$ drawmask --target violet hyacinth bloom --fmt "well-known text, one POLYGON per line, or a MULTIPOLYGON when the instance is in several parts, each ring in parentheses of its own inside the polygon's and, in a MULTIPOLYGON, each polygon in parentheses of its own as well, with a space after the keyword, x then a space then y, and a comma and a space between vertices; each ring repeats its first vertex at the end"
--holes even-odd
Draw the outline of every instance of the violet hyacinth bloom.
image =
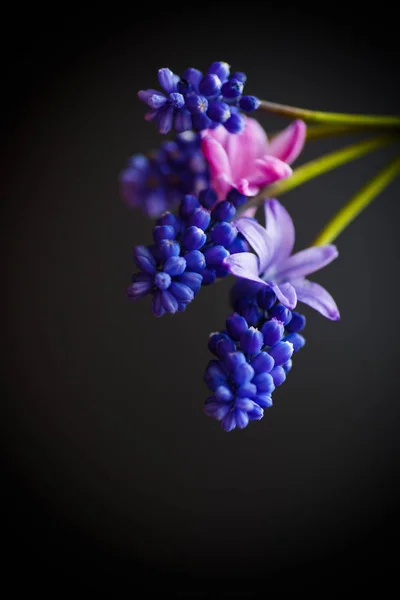
POLYGON ((333 298, 321 285, 309 281, 305 277, 327 265, 339 255, 335 245, 327 245, 311 247, 291 255, 295 239, 295 232, 292 220, 285 208, 275 198, 265 201, 266 229, 253 219, 245 217, 235 221, 236 227, 253 248, 257 255, 247 252, 230 255, 223 261, 223 265, 235 276, 260 283, 271 288, 279 300, 286 308, 293 309, 296 305, 298 300, 312 307, 328 319, 336 320, 340 318, 337 306, 333 298))
POLYGON ((217 192, 219 200, 225 198, 228 191, 233 187, 246 196, 256 195, 263 186, 288 177, 293 173, 289 165, 298 157, 304 145, 306 136, 306 126, 303 121, 297 120, 292 123, 284 130, 269 141, 263 127, 254 119, 245 116, 246 125, 242 133, 235 135, 230 134, 225 128, 220 127, 204 132, 201 148, 204 155, 210 164, 211 176, 211 185, 217 192))

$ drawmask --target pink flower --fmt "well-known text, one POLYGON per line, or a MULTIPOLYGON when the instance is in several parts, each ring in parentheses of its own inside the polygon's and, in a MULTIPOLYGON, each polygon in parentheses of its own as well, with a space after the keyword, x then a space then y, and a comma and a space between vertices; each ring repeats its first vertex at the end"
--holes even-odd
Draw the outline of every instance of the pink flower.
POLYGON ((288 177, 293 173, 289 165, 297 158, 303 148, 306 136, 306 124, 300 120, 294 121, 284 130, 269 141, 265 132, 261 125, 254 119, 246 117, 246 126, 242 134, 231 134, 223 127, 204 131, 201 147, 203 153, 210 165, 211 177, 211 185, 218 194, 218 200, 225 199, 227 192, 233 187, 246 196, 255 196, 263 186, 288 177))

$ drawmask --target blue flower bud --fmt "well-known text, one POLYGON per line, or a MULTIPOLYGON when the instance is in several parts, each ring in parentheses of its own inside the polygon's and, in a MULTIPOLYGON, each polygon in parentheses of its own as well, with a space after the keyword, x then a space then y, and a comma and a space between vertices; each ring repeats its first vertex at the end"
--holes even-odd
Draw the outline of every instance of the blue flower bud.
POLYGON ((219 123, 223 123, 229 119, 231 115, 230 107, 226 103, 219 101, 214 101, 209 103, 207 113, 208 117, 215 121, 219 123))
POLYGON ((179 209, 179 216, 183 219, 187 219, 200 205, 198 200, 195 196, 189 195, 185 195, 181 202, 179 209))
POLYGON ((173 108, 178 109, 182 108, 185 104, 185 100, 182 94, 177 92, 173 92, 168 95, 168 102, 173 108))
POLYGON ((256 304, 251 304, 240 310, 241 315, 245 318, 249 326, 257 326, 262 316, 262 311, 256 304))
POLYGON ((222 261, 228 256, 229 256, 229 252, 224 247, 220 245, 210 246, 204 250, 204 254, 206 261, 207 266, 215 267, 221 265, 222 261))
POLYGON ((292 317, 288 324, 286 326, 286 330, 291 333, 295 333, 300 331, 305 328, 306 321, 306 317, 296 312, 292 312, 292 317))
POLYGON ((252 383, 247 383, 237 388, 237 395, 242 398, 253 398, 257 393, 257 386, 252 383))
POLYGON ((237 113, 233 114, 232 114, 230 118, 224 123, 225 128, 231 133, 233 134, 237 134, 241 133, 244 129, 246 123, 244 118, 241 114, 237 113))
POLYGON ((228 245, 227 249, 231 255, 232 254, 233 254, 241 252, 249 252, 249 246, 247 242, 241 235, 237 235, 235 239, 232 243, 228 245))
POLYGON ((157 247, 160 255, 164 261, 167 261, 170 257, 175 256, 179 256, 180 252, 180 245, 177 241, 164 239, 157 245, 157 247))
MULTIPOLYGON (((211 334, 210 334, 208 342, 208 348, 211 352, 217 356, 218 356, 217 351, 217 347, 218 343, 222 340, 230 340, 229 336, 225 333, 219 332, 215 332, 211 334)), ((230 351, 234 351, 236 349, 234 343, 232 347, 234 349, 230 351)))
POLYGON ((141 298, 146 295, 151 291, 153 283, 151 274, 141 272, 136 274, 132 278, 132 284, 128 287, 127 291, 127 295, 130 299, 135 300, 141 298))
POLYGON ((204 411, 207 415, 212 417, 220 421, 227 415, 227 413, 231 411, 231 408, 229 404, 225 404, 220 402, 216 402, 215 397, 210 397, 206 402, 204 406, 204 411))
POLYGON ((156 317, 160 317, 164 315, 165 314, 165 310, 163 306, 162 301, 161 291, 158 290, 153 294, 151 310, 156 317))
POLYGON ((206 113, 209 106, 208 100, 204 96, 200 96, 195 94, 186 97, 186 105, 192 113, 206 113))
POLYGON ((165 290, 168 289, 171 283, 171 278, 169 274, 164 272, 160 272, 155 275, 154 282, 155 286, 161 290, 165 290))
POLYGON ((282 365, 282 366, 286 374, 287 373, 292 369, 292 361, 291 359, 282 365))
POLYGON ((275 388, 272 376, 268 373, 258 373, 254 378, 252 382, 257 388, 257 392, 260 393, 270 395, 275 388))
POLYGON ((265 352, 261 352, 255 356, 251 362, 252 367, 257 374, 262 373, 269 373, 274 366, 274 360, 271 355, 265 352))
POLYGON ((156 262, 153 255, 147 247, 143 246, 135 246, 133 250, 133 255, 134 261, 138 268, 148 273, 155 273, 156 267, 156 262))
POLYGON ((250 383, 254 376, 254 371, 250 364, 246 362, 240 364, 232 371, 232 375, 234 380, 238 386, 246 385, 244 384, 250 383))
POLYGON ((216 273, 215 269, 209 268, 205 268, 202 272, 203 279, 202 284, 203 285, 209 285, 213 283, 215 281, 216 277, 216 273))
MULTIPOLYGON (((249 420, 259 420, 263 417, 264 413, 263 409, 257 404, 254 403, 254 406, 252 410, 247 412, 249 413, 248 414, 249 420)), ((271 403, 272 405, 272 400, 271 403)))
MULTIPOLYGON (((230 273, 227 268, 222 266, 223 265, 213 266, 217 278, 222 278, 227 277, 230 273)), ((229 251, 228 254, 229 256, 229 251)))
POLYGON ((225 337, 217 340, 215 352, 218 357, 222 360, 228 355, 236 351, 236 346, 234 342, 229 337, 225 337))
POLYGON ((177 299, 178 301, 186 303, 190 303, 194 298, 194 293, 191 288, 182 283, 174 281, 170 285, 169 290, 177 299))
POLYGON ((168 225, 162 225, 154 227, 153 232, 153 238, 156 243, 160 242, 163 239, 174 239, 176 234, 174 229, 172 226, 168 225))
POLYGON ((239 103, 239 107, 243 110, 247 112, 251 112, 257 109, 260 105, 260 101, 257 97, 253 96, 245 95, 240 98, 239 103))
POLYGON ((246 331, 244 332, 240 338, 240 345, 242 351, 248 354, 255 354, 259 353, 264 343, 263 334, 257 328, 251 327, 246 331))
POLYGON ((247 412, 244 411, 239 408, 235 407, 235 417, 236 425, 239 429, 243 429, 244 428, 248 425, 249 419, 247 412))
POLYGON ((195 226, 205 231, 209 225, 211 220, 211 216, 209 211, 203 207, 199 207, 191 214, 187 221, 187 226, 195 226))
POLYGON ((246 83, 247 77, 245 73, 241 72, 233 72, 231 76, 232 79, 235 79, 243 83, 244 84, 246 83))
POLYGON ((226 199, 230 202, 237 208, 244 204, 248 199, 248 197, 243 194, 242 195, 239 191, 234 188, 232 188, 228 193, 226 197, 226 199))
POLYGON ((161 291, 161 295, 162 305, 166 312, 173 314, 178 311, 178 304, 177 300, 174 295, 173 295, 167 290, 163 290, 165 291, 161 291))
POLYGON ((229 402, 233 400, 233 394, 229 387, 225 385, 220 385, 215 391, 215 398, 220 402, 229 402))
POLYGON ((289 342, 285 341, 281 341, 269 350, 269 354, 273 357, 275 362, 275 366, 281 366, 290 359, 292 355, 294 350, 293 345, 289 342))
POLYGON ((176 236, 179 232, 181 227, 181 223, 178 217, 172 213, 170 212, 166 212, 158 219, 157 224, 160 226, 167 225, 173 227, 176 236))
POLYGON ((275 387, 277 387, 282 384, 285 380, 286 378, 286 374, 282 366, 276 366, 270 371, 270 375, 272 376, 275 387))
POLYGON ((198 87, 203 75, 198 69, 193 68, 189 68, 184 71, 184 72, 182 76, 182 79, 186 81, 192 86, 195 91, 198 91, 198 87))
POLYGON ((233 99, 238 97, 242 94, 244 85, 242 82, 237 79, 231 78, 222 85, 221 92, 223 97, 229 99, 233 99))
POLYGON ((233 410, 230 410, 222 420, 221 423, 222 428, 226 431, 229 432, 236 428, 236 424, 235 415, 233 410))
POLYGON ((202 281, 202 275, 194 272, 185 272, 177 278, 177 282, 178 281, 186 285, 193 290, 194 294, 197 294, 200 289, 202 281))
POLYGON ((215 191, 211 188, 206 188, 199 193, 199 200, 202 206, 207 209, 211 209, 215 204, 217 201, 217 195, 215 191))
POLYGON ((277 304, 271 309, 270 313, 270 317, 275 318, 280 321, 285 325, 289 323, 292 317, 292 314, 290 310, 282 305, 283 304, 277 304))
POLYGON ((226 328, 230 336, 235 340, 239 340, 241 336, 244 332, 248 330, 248 325, 246 321, 243 317, 236 313, 228 317, 226 321, 226 328))
POLYGON ((222 83, 218 76, 214 73, 210 73, 205 75, 199 84, 199 90, 201 94, 207 97, 213 97, 219 94, 221 89, 222 83))
POLYGON ((265 345, 270 346, 275 346, 282 338, 284 334, 284 328, 283 323, 274 318, 265 322, 261 329, 264 339, 265 345))
POLYGON ((203 253, 197 250, 193 250, 185 254, 185 258, 187 266, 188 271, 202 272, 206 264, 205 258, 203 253))
POLYGON ((180 275, 185 271, 187 264, 185 258, 180 256, 171 256, 165 263, 163 271, 171 276, 175 276, 180 275))
POLYGON ((207 238, 203 230, 195 226, 190 226, 183 235, 182 240, 184 247, 188 250, 197 250, 201 248, 205 243, 207 238))
POLYGON ((253 398, 253 401, 263 408, 268 408, 272 406, 272 399, 267 393, 263 394, 265 393, 256 394, 258 395, 253 398))
POLYGON ((211 237, 212 241, 216 244, 222 245, 226 247, 233 243, 238 233, 236 226, 230 222, 223 221, 217 223, 213 229, 211 233, 211 237))
POLYGON ((228 63, 222 61, 218 61, 211 64, 207 71, 209 73, 216 74, 222 82, 227 81, 225 80, 229 77, 230 71, 230 67, 228 63))
POLYGON ((237 351, 229 354, 224 357, 224 362, 228 370, 232 373, 242 364, 246 363, 246 359, 243 353, 239 351, 237 351))
POLYGON ((185 108, 181 108, 180 110, 175 111, 175 116, 174 125, 176 133, 182 133, 185 131, 190 131, 192 128, 192 118, 189 111, 185 108))
POLYGON ((218 202, 212 211, 211 215, 213 220, 218 221, 231 221, 236 214, 236 210, 234 206, 228 201, 224 200, 225 201, 218 202))
POLYGON ((296 352, 302 348, 305 345, 306 341, 304 337, 301 334, 297 333, 292 333, 290 334, 284 338, 284 340, 293 344, 294 352, 296 352))

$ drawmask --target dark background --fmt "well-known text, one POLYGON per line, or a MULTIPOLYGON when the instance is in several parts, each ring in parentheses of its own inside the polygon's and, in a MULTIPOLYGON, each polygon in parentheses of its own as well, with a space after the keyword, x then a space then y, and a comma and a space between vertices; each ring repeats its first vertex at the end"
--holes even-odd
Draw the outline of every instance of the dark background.
MULTIPOLYGON (((228 313, 229 280, 203 290, 184 314, 155 320, 146 300, 132 305, 124 296, 133 268, 131 247, 150 241, 151 222, 125 208, 119 197, 117 178, 129 155, 156 147, 161 140, 153 125, 143 122, 144 106, 135 98, 138 88, 156 87, 157 68, 167 66, 179 73, 189 65, 204 69, 213 60, 224 60, 248 74, 247 91, 269 100, 324 110, 389 114, 398 112, 398 49, 392 16, 375 11, 360 16, 349 6, 315 10, 248 2, 239 4, 152 6, 149 2, 133 12, 113 4, 105 13, 69 10, 54 16, 17 11, 4 21, 2 196, 2 364, 6 393, 2 402, 3 488, 2 536, 7 555, 6 571, 65 582, 79 578, 86 589, 127 580, 133 587, 143 580, 150 592, 175 581, 174 590, 188 595, 216 588, 252 591, 259 579, 285 584, 304 575, 333 583, 350 574, 362 581, 374 573, 387 579, 398 558, 394 543, 398 535, 399 412, 397 385, 398 331, 398 259, 399 181, 392 185, 338 240, 339 259, 313 278, 327 287, 339 304, 342 320, 334 324, 305 307, 307 347, 297 356, 287 382, 274 393, 274 407, 245 430, 228 434, 201 412, 208 392, 201 379, 209 357, 207 346, 208 333, 222 327, 228 313)), ((395 152, 392 148, 364 158, 301 187, 283 198, 297 225, 297 249, 307 246, 324 223, 395 152)), ((309 143, 298 164, 355 138, 309 143)), ((288 121, 259 114, 259 119, 270 132, 288 121)))

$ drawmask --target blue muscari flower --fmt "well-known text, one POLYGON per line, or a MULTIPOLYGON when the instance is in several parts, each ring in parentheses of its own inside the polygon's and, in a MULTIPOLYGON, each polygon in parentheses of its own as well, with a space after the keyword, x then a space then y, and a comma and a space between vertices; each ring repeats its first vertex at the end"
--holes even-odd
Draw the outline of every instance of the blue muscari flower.
POLYGON ((138 97, 148 105, 150 110, 145 116, 146 120, 153 120, 157 123, 160 133, 168 133, 171 129, 180 132, 192 129, 199 131, 215 128, 222 123, 230 133, 236 134, 241 132, 245 125, 245 121, 240 111, 251 112, 259 108, 260 102, 255 96, 242 95, 247 76, 241 72, 235 72, 231 74, 229 65, 221 60, 211 64, 204 75, 200 70, 192 68, 186 69, 180 78, 167 68, 159 69, 158 78, 163 92, 152 89, 138 91, 138 97))
POLYGON ((231 301, 236 312, 226 319, 226 327, 224 331, 211 334, 208 347, 217 358, 210 361, 205 372, 204 381, 213 393, 206 401, 204 409, 206 414, 220 421, 222 427, 226 432, 236 428, 243 429, 253 420, 260 420, 264 414, 264 410, 272 405, 272 392, 283 383, 292 366, 292 355, 305 345, 305 338, 299 332, 305 327, 305 317, 284 307, 278 300, 273 290, 248 281, 239 281, 233 287, 231 294, 231 301), (248 315, 253 323, 248 322, 248 315))
POLYGON ((200 148, 200 134, 190 131, 178 135, 174 140, 164 142, 159 149, 148 156, 139 154, 132 157, 120 176, 120 185, 122 197, 129 206, 141 208, 142 212, 152 218, 157 218, 164 212, 174 207, 182 198, 184 194, 197 194, 209 185, 209 169, 208 164, 200 148))
POLYGON ((141 272, 134 274, 127 296, 135 300, 149 294, 153 296, 152 307, 153 313, 157 316, 184 310, 189 302, 193 300, 201 285, 209 285, 217 279, 228 275, 228 270, 221 264, 232 253, 249 251, 248 244, 237 230, 233 219, 236 213, 236 207, 243 203, 243 196, 234 189, 229 193, 226 200, 217 203, 217 194, 212 188, 206 188, 199 193, 198 197, 191 195, 185 195, 179 205, 177 215, 166 211, 158 220, 153 230, 154 245, 150 247, 138 246, 134 249, 134 260, 141 272), (193 293, 184 290, 176 283, 187 285, 193 293))

